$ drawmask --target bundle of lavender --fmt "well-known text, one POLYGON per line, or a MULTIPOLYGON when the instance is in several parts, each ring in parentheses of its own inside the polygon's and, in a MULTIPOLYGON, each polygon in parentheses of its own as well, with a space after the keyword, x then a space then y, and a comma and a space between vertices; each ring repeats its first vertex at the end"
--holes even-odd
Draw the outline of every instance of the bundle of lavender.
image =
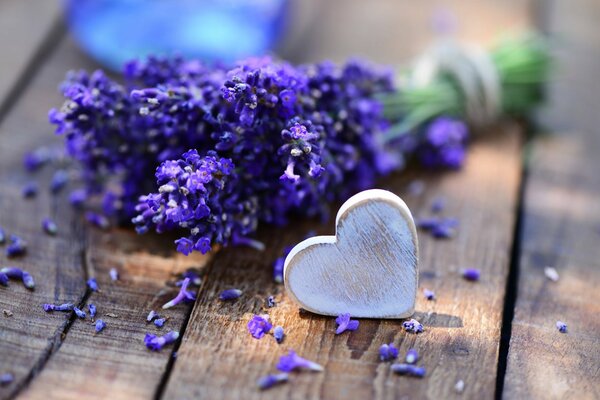
POLYGON ((432 49, 428 56, 395 83, 392 71, 356 59, 340 66, 329 62, 296 66, 266 57, 248 59, 232 67, 208 66, 189 59, 152 57, 144 62, 130 62, 124 69, 124 85, 111 80, 102 72, 70 72, 61 88, 66 100, 60 110, 50 110, 49 119, 65 139, 67 153, 79 162, 87 196, 103 194, 104 213, 131 220, 140 234, 154 228, 158 232, 175 229, 185 232, 176 242, 178 251, 187 254, 193 251, 208 252, 214 245, 243 244, 261 246, 251 238, 260 223, 285 224, 289 215, 326 216, 331 202, 349 197, 352 193, 373 186, 377 178, 404 168, 408 159, 415 158, 428 167, 459 168, 464 160, 468 129, 506 113, 525 115, 540 102, 549 62, 548 52, 539 39, 529 37, 501 44, 490 53, 475 52, 454 44, 432 49))

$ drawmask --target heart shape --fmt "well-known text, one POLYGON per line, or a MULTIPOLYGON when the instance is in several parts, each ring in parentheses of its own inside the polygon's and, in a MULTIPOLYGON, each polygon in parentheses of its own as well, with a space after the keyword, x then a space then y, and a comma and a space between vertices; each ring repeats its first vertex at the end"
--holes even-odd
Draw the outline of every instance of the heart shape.
POLYGON ((418 243, 414 220, 406 204, 397 196, 389 191, 374 189, 358 193, 345 202, 336 215, 336 235, 311 237, 297 244, 286 257, 284 268, 284 282, 289 295, 304 309, 318 314, 335 315, 350 313, 353 317, 374 318, 405 318, 413 314, 418 283, 418 243))

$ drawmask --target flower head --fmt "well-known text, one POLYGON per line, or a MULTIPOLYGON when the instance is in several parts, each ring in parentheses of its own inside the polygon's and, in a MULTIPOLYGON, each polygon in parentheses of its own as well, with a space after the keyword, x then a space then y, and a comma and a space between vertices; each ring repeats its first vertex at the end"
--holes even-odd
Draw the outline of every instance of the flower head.
POLYGON ((179 332, 175 331, 171 331, 161 337, 148 333, 145 334, 144 342, 147 348, 153 351, 159 351, 165 346, 175 342, 179 337, 179 332))
POLYGON ((418 353, 415 349, 409 349, 406 355, 405 360, 407 364, 415 364, 419 358, 418 353))
POLYGON ((159 327, 163 327, 165 322, 166 322, 166 318, 155 318, 153 322, 155 326, 159 327))
POLYGON ((42 227, 45 232, 50 235, 55 235, 58 231, 57 225, 56 224, 53 219, 49 218, 44 218, 42 221, 42 227))
POLYGON ((92 320, 94 319, 97 312, 97 309, 95 305, 91 303, 88 306, 89 314, 90 312, 90 317, 92 320))
POLYGON ((6 386, 13 382, 14 381, 14 377, 12 373, 4 373, 0 374, 0 386, 6 386))
POLYGON ((95 329, 96 333, 98 333, 102 331, 106 326, 106 324, 102 319, 98 319, 95 324, 95 329))
POLYGON ((97 292, 99 289, 96 278, 89 278, 87 281, 87 285, 90 290, 94 292, 97 292))
POLYGON ((277 366, 278 369, 284 372, 290 372, 297 369, 305 369, 315 371, 323 371, 323 367, 316 363, 298 356, 294 350, 289 350, 289 354, 281 356, 277 366))
POLYGON ((2 274, 0 281, 5 287, 8 283, 9 278, 22 280, 23 283, 26 288, 32 290, 35 288, 35 283, 33 278, 28 272, 17 267, 4 267, 0 269, 0 274, 2 274))
POLYGON ((397 364, 392 364, 391 368, 393 372, 401 375, 405 375, 417 377, 421 378, 425 376, 426 372, 425 368, 416 366, 409 364, 399 363, 397 364))
POLYGON ((359 325, 359 321, 350 319, 350 313, 345 313, 340 315, 336 318, 336 322, 338 326, 335 333, 340 334, 347 330, 352 331, 358 329, 359 325))
POLYGON ((388 344, 383 344, 379 349, 379 356, 381 361, 388 361, 394 359, 396 359, 398 355, 398 350, 392 343, 388 344))
POLYGON ((416 334, 419 333, 423 332, 423 325, 418 321, 414 319, 411 319, 402 323, 402 327, 408 332, 411 332, 416 334))
POLYGON ((289 377, 287 373, 280 373, 276 374, 270 374, 262 377, 258 379, 257 385, 260 389, 264 390, 272 387, 278 384, 287 382, 289 377))
POLYGON ((85 319, 86 315, 86 313, 80 309, 76 307, 73 307, 73 310, 77 317, 79 317, 81 319, 85 319))
POLYGON ((268 315, 254 315, 247 325, 248 330, 253 337, 257 339, 261 339, 264 335, 270 331, 272 327, 272 325, 269 321, 268 315))
POLYGON ((20 256, 25 254, 27 250, 27 242, 15 235, 11 235, 9 239, 9 244, 6 248, 5 253, 8 258, 20 256))
POLYGON ((435 300, 436 296, 435 297, 435 292, 426 288, 424 288, 423 291, 424 297, 428 300, 430 301, 435 300))
POLYGON ((38 186, 36 182, 31 181, 25 184, 22 189, 22 196, 25 198, 32 198, 36 196, 38 192, 38 186))
POLYGON ((50 189, 52 193, 57 193, 63 189, 68 182, 68 175, 66 171, 61 169, 57 170, 57 172, 56 170, 51 179, 50 185, 50 189))
POLYGON ((480 277, 481 274, 479 269, 469 268, 465 269, 463 269, 462 274, 462 275, 465 280, 472 281, 477 281, 481 278, 480 277))
POLYGON ((175 298, 164 304, 162 307, 164 309, 170 308, 178 304, 183 301, 195 301, 196 297, 195 293, 187 290, 188 287, 191 281, 190 278, 185 278, 183 281, 178 294, 175 298))
POLYGON ((273 331, 273 335, 277 342, 277 343, 281 343, 283 340, 285 335, 283 327, 279 326, 276 326, 273 331))
POLYGON ((2 272, 0 272, 0 285, 5 286, 7 286, 9 281, 9 276, 2 272))
POLYGON ((268 296, 266 300, 266 304, 268 308, 271 308, 276 306, 276 302, 275 301, 274 296, 270 295, 271 296, 268 296))
POLYGON ((154 319, 159 317, 159 315, 156 311, 152 310, 151 310, 147 316, 146 320, 147 322, 148 323, 153 321, 154 319))
POLYGON ((237 289, 229 289, 222 291, 219 296, 219 299, 223 301, 235 299, 239 298, 242 294, 243 293, 241 290, 237 289))
POLYGON ((466 124, 460 120, 444 117, 438 117, 431 122, 425 129, 424 141, 418 150, 421 162, 424 166, 432 168, 446 168, 457 169, 463 166, 466 152, 465 146, 468 135, 468 130, 466 124))
POLYGON ((561 321, 557 321, 556 324, 556 326, 559 332, 563 333, 567 333, 567 324, 561 321))

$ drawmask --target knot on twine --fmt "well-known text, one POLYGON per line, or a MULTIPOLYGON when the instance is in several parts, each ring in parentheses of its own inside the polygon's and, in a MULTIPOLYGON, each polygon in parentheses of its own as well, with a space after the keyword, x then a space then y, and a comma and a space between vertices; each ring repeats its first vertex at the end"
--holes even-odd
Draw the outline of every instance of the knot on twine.
POLYGON ((417 60, 411 80, 412 84, 419 86, 426 86, 441 74, 446 74, 453 78, 464 96, 466 118, 467 122, 476 126, 485 126, 497 118, 501 111, 502 88, 500 83, 500 79, 497 69, 489 55, 480 47, 472 45, 461 44, 451 40, 445 40, 435 44, 421 57, 417 60))

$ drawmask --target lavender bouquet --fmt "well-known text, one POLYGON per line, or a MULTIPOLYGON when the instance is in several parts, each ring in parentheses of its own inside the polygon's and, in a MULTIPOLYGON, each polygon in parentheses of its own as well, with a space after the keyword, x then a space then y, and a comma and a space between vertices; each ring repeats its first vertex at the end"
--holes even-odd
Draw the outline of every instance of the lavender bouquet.
POLYGON ((160 232, 177 229, 184 235, 174 243, 184 255, 196 250, 206 254, 214 245, 243 244, 261 247, 252 237, 260 222, 285 225, 290 215, 327 216, 330 204, 375 184, 377 178, 402 169, 412 157, 427 167, 459 168, 464 160, 468 129, 486 123, 503 114, 525 115, 540 102, 549 62, 548 52, 538 38, 528 37, 499 45, 490 53, 473 53, 453 44, 429 51, 430 59, 394 80, 393 71, 356 59, 339 66, 330 62, 297 66, 267 57, 247 59, 233 66, 208 66, 189 59, 152 57, 143 62, 133 61, 125 66, 123 84, 111 80, 102 72, 70 72, 61 88, 66 100, 60 110, 52 109, 48 117, 65 140, 67 153, 79 163, 86 196, 103 195, 104 212, 123 220, 131 220, 140 234, 152 229, 160 232))

